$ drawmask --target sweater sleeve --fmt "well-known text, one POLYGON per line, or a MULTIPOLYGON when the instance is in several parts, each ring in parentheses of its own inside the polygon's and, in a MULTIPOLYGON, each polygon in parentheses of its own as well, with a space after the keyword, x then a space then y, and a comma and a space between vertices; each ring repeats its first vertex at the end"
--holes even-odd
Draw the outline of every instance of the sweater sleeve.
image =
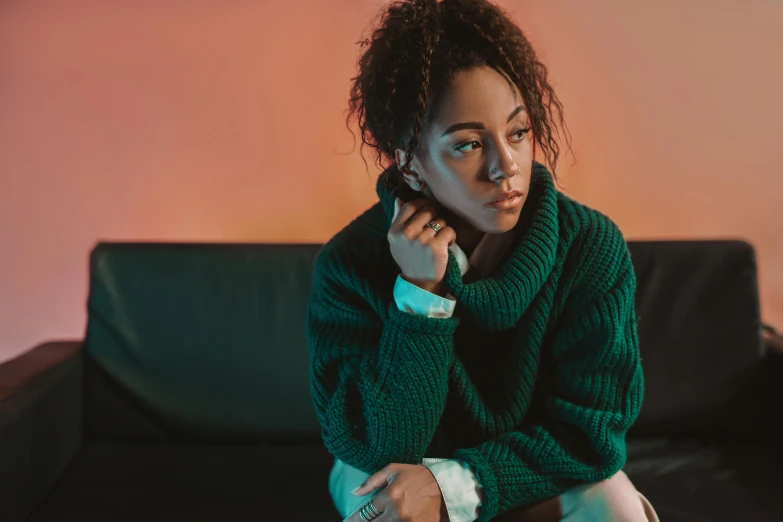
POLYGON ((310 375, 311 395, 325 446, 332 455, 370 475, 391 463, 420 464, 433 438, 445 406, 448 389, 448 373, 453 357, 453 335, 459 322, 459 317, 433 318, 401 311, 394 300, 378 305, 376 293, 368 299, 361 294, 370 286, 360 283, 355 264, 339 260, 333 253, 322 251, 315 261, 313 285, 307 311, 306 334, 310 359, 310 375), (380 305, 385 309, 383 316, 376 311, 380 305), (369 302, 377 302, 374 309, 369 302))
POLYGON ((475 468, 484 493, 479 522, 485 522, 514 508, 530 505, 561 494, 576 485, 603 480, 621 470, 626 458, 625 434, 640 411, 643 389, 643 377, 639 355, 634 304, 635 278, 624 241, 618 264, 599 266, 598 271, 587 274, 586 281, 590 281, 559 318, 552 343, 550 383, 534 413, 527 415, 518 428, 477 446, 455 450, 454 457, 465 460, 475 468))

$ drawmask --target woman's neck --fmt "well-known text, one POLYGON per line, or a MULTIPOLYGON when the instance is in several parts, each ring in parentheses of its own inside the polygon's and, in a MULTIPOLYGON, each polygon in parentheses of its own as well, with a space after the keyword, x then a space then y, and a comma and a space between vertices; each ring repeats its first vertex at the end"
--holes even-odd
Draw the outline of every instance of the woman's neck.
POLYGON ((484 236, 483 232, 477 229, 437 200, 430 189, 427 185, 422 193, 433 203, 436 208, 438 215, 446 221, 447 225, 454 229, 457 237, 456 243, 469 259, 475 248, 484 236))
POLYGON ((470 226, 469 229, 465 229, 459 232, 457 228, 454 229, 457 233, 457 244, 469 259, 474 250, 483 237, 484 233, 470 226))
POLYGON ((439 213, 450 227, 454 229, 457 237, 456 243, 469 259, 473 251, 483 237, 484 233, 468 223, 462 218, 443 206, 437 203, 439 213))

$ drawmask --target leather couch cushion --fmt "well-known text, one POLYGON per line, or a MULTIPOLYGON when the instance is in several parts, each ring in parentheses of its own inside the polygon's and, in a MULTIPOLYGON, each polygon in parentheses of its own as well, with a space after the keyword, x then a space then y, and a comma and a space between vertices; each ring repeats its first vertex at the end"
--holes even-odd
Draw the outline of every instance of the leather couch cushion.
POLYGON ((628 448, 628 461, 624 469, 635 485, 651 502, 662 521, 668 522, 737 521, 774 522, 783 520, 783 505, 780 501, 780 492, 783 488, 783 479, 780 474, 783 464, 783 453, 778 445, 725 443, 721 444, 707 443, 694 439, 673 440, 663 439, 630 441, 628 448))
MULTIPOLYGON (((328 493, 328 476, 334 459, 319 445, 288 445, 269 447, 250 445, 152 445, 97 442, 84 448, 31 518, 29 522, 92 521, 184 521, 193 522, 279 520, 341 521, 328 493)), ((780 450, 773 447, 707 444, 694 440, 677 441, 658 439, 630 442, 626 472, 637 487, 653 504, 662 520, 669 522, 735 522, 739 520, 758 522, 777 522, 783 519, 783 506, 778 499, 783 484, 779 472, 783 467, 780 450)))
POLYGON ((130 444, 111 442, 95 442, 85 447, 65 472, 44 501, 31 516, 30 522, 78 521, 83 522, 172 522, 176 521, 191 522, 290 520, 336 521, 342 520, 332 502, 328 490, 328 476, 334 459, 320 445, 257 446, 253 445, 194 445, 130 444))

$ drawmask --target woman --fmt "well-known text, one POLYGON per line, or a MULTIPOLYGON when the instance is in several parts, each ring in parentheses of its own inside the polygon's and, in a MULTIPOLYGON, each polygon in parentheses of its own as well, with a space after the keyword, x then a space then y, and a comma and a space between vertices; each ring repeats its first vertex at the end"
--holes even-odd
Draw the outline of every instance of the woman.
POLYGON ((634 307, 635 278, 625 242, 618 228, 606 217, 559 194, 546 167, 533 160, 537 143, 554 171, 559 149, 553 137, 552 105, 562 117, 562 109, 527 39, 502 11, 483 0, 412 0, 390 4, 359 62, 360 71, 352 86, 349 117, 357 117, 364 142, 389 164, 375 186, 380 200, 327 242, 317 257, 307 323, 312 395, 326 449, 336 457, 328 484, 338 511, 350 521, 603 521, 657 521, 654 511, 621 470, 625 460, 625 434, 639 413, 643 390, 634 307))

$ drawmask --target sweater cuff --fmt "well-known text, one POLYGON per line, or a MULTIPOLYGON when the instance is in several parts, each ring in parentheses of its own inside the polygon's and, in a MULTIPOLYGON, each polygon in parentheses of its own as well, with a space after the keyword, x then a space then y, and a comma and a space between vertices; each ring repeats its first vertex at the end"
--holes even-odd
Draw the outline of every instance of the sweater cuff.
POLYGON ((461 319, 457 316, 445 318, 429 317, 412 313, 401 311, 395 301, 391 301, 388 307, 388 326, 395 326, 416 331, 427 334, 433 334, 453 336, 461 319))
POLYGON ((452 316, 455 308, 456 302, 455 300, 439 296, 423 289, 416 285, 404 279, 402 275, 398 275, 394 289, 394 299, 399 309, 404 312, 436 318, 448 318, 452 316))
POLYGON ((439 485, 449 518, 449 522, 473 522, 479 517, 480 507, 482 503, 482 488, 468 463, 455 459, 429 459, 425 458, 421 464, 430 469, 439 485))
POLYGON ((478 482, 482 485, 483 493, 480 515, 477 520, 480 522, 487 522, 496 516, 498 511, 498 488, 497 479, 489 463, 480 452, 470 448, 457 449, 454 453, 455 457, 468 463, 475 472, 478 482))

